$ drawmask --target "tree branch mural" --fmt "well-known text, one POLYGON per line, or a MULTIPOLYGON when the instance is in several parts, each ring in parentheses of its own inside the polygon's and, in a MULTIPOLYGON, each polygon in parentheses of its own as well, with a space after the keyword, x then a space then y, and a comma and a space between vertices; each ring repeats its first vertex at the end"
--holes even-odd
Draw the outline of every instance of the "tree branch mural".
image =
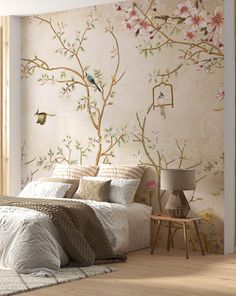
MULTIPOLYGON (((163 72, 156 70, 151 74, 149 74, 149 83, 156 83, 152 89, 153 96, 152 101, 142 119, 138 112, 136 115, 138 130, 133 133, 133 141, 139 143, 142 148, 142 157, 138 157, 141 164, 152 166, 155 170, 158 176, 157 198, 160 212, 163 212, 163 199, 165 192, 160 190, 160 174, 162 169, 166 169, 170 167, 191 169, 195 167, 200 174, 196 180, 196 188, 189 199, 189 203, 194 203, 203 199, 197 195, 198 186, 207 176, 208 171, 201 160, 191 164, 185 155, 186 141, 181 145, 179 140, 175 139, 177 152, 177 156, 168 158, 160 149, 160 139, 157 131, 152 131, 152 136, 147 136, 146 128, 148 117, 159 106, 161 115, 166 119, 165 108, 169 106, 174 107, 173 96, 173 81, 177 76, 182 68, 189 66, 195 67, 197 71, 213 72, 224 67, 223 36, 223 26, 224 20, 222 7, 217 7, 214 11, 212 15, 206 11, 203 1, 196 1, 194 4, 190 1, 178 4, 177 9, 170 15, 163 15, 158 11, 155 0, 148 0, 142 3, 137 1, 132 4, 117 5, 115 9, 125 14, 124 23, 126 29, 135 34, 140 43, 137 47, 140 53, 147 58, 163 50, 167 49, 175 51, 179 50, 180 54, 174 67, 163 72), (170 87, 171 94, 169 102, 166 100, 164 91, 160 90, 156 96, 155 91, 162 85, 170 87), (155 141, 152 140, 155 133, 155 141)), ((212 232, 201 232, 205 245, 206 251, 217 251, 215 245, 219 246, 214 223, 211 223, 212 232)), ((174 244, 174 237, 182 227, 176 222, 173 227, 172 244, 174 244)), ((222 85, 216 96, 220 101, 223 100, 224 93, 222 85)), ((196 249, 195 243, 195 238, 192 233, 190 239, 193 249, 196 249)), ((214 111, 220 111, 224 109, 220 108, 214 108, 214 111)), ((209 208, 206 212, 211 211, 214 217, 214 211, 209 208)), ((222 192, 216 194, 221 195, 222 192)))
MULTIPOLYGON (((78 87, 84 89, 85 95, 79 99, 77 110, 87 112, 91 124, 95 130, 96 136, 93 140, 93 145, 83 151, 79 143, 77 147, 81 152, 80 162, 81 163, 86 152, 92 148, 96 149, 96 155, 95 164, 102 162, 109 162, 110 157, 114 157, 114 150, 116 146, 126 142, 126 129, 125 127, 114 130, 112 127, 104 127, 103 121, 106 110, 113 105, 113 99, 115 94, 114 89, 126 72, 120 73, 120 53, 119 44, 112 25, 109 21, 104 31, 110 35, 114 42, 114 46, 112 52, 112 58, 116 59, 114 71, 111 75, 111 79, 107 86, 103 78, 103 73, 99 70, 93 69, 94 76, 89 75, 87 72, 91 66, 83 65, 80 54, 85 51, 84 47, 88 32, 95 29, 95 24, 97 20, 93 16, 92 11, 83 32, 77 31, 77 37, 74 43, 69 42, 65 36, 65 23, 60 23, 54 24, 51 18, 45 18, 38 16, 34 16, 35 19, 49 28, 60 47, 55 51, 64 58, 73 59, 76 64, 74 68, 62 65, 56 66, 52 66, 45 60, 36 56, 33 58, 23 58, 22 71, 22 77, 27 78, 37 70, 42 71, 42 75, 38 81, 43 85, 49 82, 55 84, 62 85, 61 92, 62 96, 68 95, 78 87), (94 93, 90 92, 92 88, 94 93), (100 88, 100 92, 96 91, 100 88)), ((50 168, 52 163, 64 161, 70 164, 71 160, 59 153, 60 157, 56 157, 50 150, 48 155, 50 159, 46 167, 50 168)), ((42 163, 43 156, 38 163, 42 163)))
MULTIPOLYGON (((202 159, 196 162, 191 164, 185 154, 186 144, 185 140, 181 145, 179 140, 175 139, 177 153, 175 157, 167 158, 160 148, 160 140, 158 135, 158 131, 153 131, 152 134, 155 134, 155 141, 146 135, 146 128, 148 117, 153 110, 153 103, 151 103, 142 119, 138 112, 136 115, 138 126, 138 131, 133 131, 133 141, 141 144, 143 153, 141 158, 139 154, 137 157, 141 165, 153 166, 158 176, 157 189, 155 198, 157 198, 160 213, 164 213, 164 206, 163 204, 166 191, 162 191, 160 187, 160 178, 162 169, 167 169, 171 167, 189 169, 197 169, 199 175, 196 179, 196 187, 189 198, 188 197, 189 204, 204 200, 203 198, 198 196, 197 192, 198 186, 202 180, 206 178, 208 173, 212 171, 214 175, 223 175, 223 169, 222 171, 223 164, 219 163, 221 161, 209 161, 207 164, 203 165, 202 159)), ((222 252, 222 234, 220 239, 221 243, 219 241, 218 233, 216 232, 214 223, 215 215, 214 210, 210 208, 205 210, 200 211, 199 215, 203 217, 205 221, 210 228, 210 232, 202 230, 200 232, 203 241, 207 252, 222 252)), ((174 239, 178 232, 182 229, 182 225, 178 223, 173 223, 172 229, 171 244, 174 248, 174 239)), ((194 231, 191 230, 191 234, 189 240, 193 250, 197 250, 197 243, 198 241, 194 231)), ((222 195, 222 192, 213 192, 212 195, 217 197, 222 195)), ((219 158, 223 162, 224 157, 223 155, 219 158)))
MULTIPOLYGON (((198 71, 203 69, 207 72, 213 72, 223 68, 224 64, 223 37, 223 29, 224 21, 223 6, 217 6, 212 14, 205 9, 204 0, 190 1, 186 1, 177 5, 177 9, 172 14, 166 15, 161 14, 156 4, 156 0, 146 0, 141 4, 137 1, 133 2, 132 6, 126 5, 117 5, 116 10, 124 14, 124 25, 126 29, 135 34, 136 37, 142 37, 142 42, 138 46, 139 52, 146 57, 153 56, 154 54, 167 49, 179 50, 179 56, 174 67, 163 72, 159 69, 155 70, 149 74, 149 82, 153 82, 157 84, 163 82, 169 82, 177 76, 182 68, 190 65, 195 67, 198 71)), ((214 111, 220 111, 224 108, 214 108, 214 111)), ((162 114, 165 117, 162 106, 160 106, 162 114)))
MULTIPOLYGON (((35 163, 36 159, 36 157, 33 158, 29 160, 27 160, 27 156, 25 152, 26 142, 25 140, 21 148, 21 165, 22 167, 27 165, 27 166, 31 164, 35 163)), ((39 168, 37 168, 30 171, 30 173, 23 179, 22 177, 21 182, 22 188, 28 183, 32 181, 34 176, 39 170, 39 168)))
MULTIPOLYGON (((193 212, 202 216, 205 220, 201 228, 201 235, 207 251, 217 252, 222 250, 223 242, 220 233, 222 226, 221 214, 223 191, 223 182, 222 127, 224 91, 223 80, 224 52, 222 36, 223 22, 222 1, 200 0, 174 1, 134 0, 95 8, 89 8, 68 12, 61 12, 54 16, 47 15, 30 17, 23 20, 23 43, 22 77, 27 79, 23 81, 24 102, 26 109, 24 123, 26 144, 22 146, 23 185, 35 178, 41 169, 50 170, 56 163, 79 164, 117 163, 132 163, 136 156, 136 162, 154 167, 159 180, 161 169, 172 168, 197 168, 197 189, 187 196, 193 212), (41 86, 53 85, 48 91, 53 95, 58 91, 61 98, 71 98, 56 101, 57 106, 45 96, 42 100, 43 106, 37 106, 41 99, 41 86), (63 136, 54 144, 47 132, 55 130, 63 136), (29 125, 41 115, 57 115, 40 121, 42 125, 29 125), (39 43, 38 38, 43 32, 45 40, 54 39, 44 48, 39 43), (120 150, 119 146, 128 141, 128 132, 134 123, 135 129, 130 138, 131 142, 120 150), (123 98, 114 104, 117 89, 123 98), (38 77, 38 86, 35 87, 34 79, 29 79, 33 75, 38 77), (65 117, 59 114, 65 106, 65 117), (98 39, 97 48, 90 48, 98 39), (34 137, 34 131, 39 131, 38 138, 34 137), (109 52, 107 44, 111 46, 110 57, 109 52), (118 12, 113 19, 115 8, 118 12), (67 19, 67 24, 59 21, 67 19), (208 76, 211 83, 207 86, 208 76), (130 126, 122 127, 129 122, 130 126), (122 71, 123 63, 126 71, 122 71), (71 118, 68 112, 73 112, 71 118)), ((163 212, 167 195, 158 185, 157 192, 153 192, 154 210, 163 212)), ((179 244, 176 239, 180 234, 181 225, 175 224, 172 230, 172 245, 179 244)), ((144 190, 143 200, 157 184, 153 179, 144 190)), ((196 250, 198 246, 194 232, 191 231, 189 238, 192 249, 196 250)))
MULTIPOLYGON (((190 169, 197 168, 202 165, 202 161, 188 165, 189 166, 184 166, 184 161, 188 160, 185 155, 186 142, 181 145, 176 138, 175 141, 178 156, 173 158, 169 159, 160 151, 159 144, 158 132, 156 132, 156 139, 155 143, 151 138, 146 135, 146 124, 148 116, 153 109, 153 103, 151 103, 142 120, 137 112, 135 117, 137 118, 139 131, 137 132, 133 132, 133 141, 141 144, 143 152, 146 157, 147 161, 143 161, 140 157, 139 162, 144 165, 152 166, 155 170, 157 174, 158 178, 157 199, 158 197, 159 209, 161 213, 163 210, 162 200, 166 191, 161 191, 160 186, 160 177, 162 169, 166 169, 170 167, 170 164, 176 168, 181 168, 190 169)), ((196 202, 202 199, 196 196, 196 189, 193 193, 189 202, 196 202)), ((197 188, 198 183, 206 177, 205 174, 196 179, 196 187, 197 188)))
POLYGON ((91 152, 92 148, 95 146, 94 142, 92 138, 89 138, 89 142, 88 142, 87 146, 84 147, 79 141, 80 140, 75 140, 74 143, 71 137, 67 135, 62 141, 62 146, 58 147, 56 151, 54 151, 50 148, 46 156, 39 156, 37 160, 37 166, 46 169, 50 170, 54 164, 59 163, 57 164, 65 163, 70 165, 77 164, 83 164, 83 157, 87 157, 87 153, 91 152), (72 153, 76 151, 80 152, 79 153, 79 157, 77 154, 75 157, 74 153, 72 153))

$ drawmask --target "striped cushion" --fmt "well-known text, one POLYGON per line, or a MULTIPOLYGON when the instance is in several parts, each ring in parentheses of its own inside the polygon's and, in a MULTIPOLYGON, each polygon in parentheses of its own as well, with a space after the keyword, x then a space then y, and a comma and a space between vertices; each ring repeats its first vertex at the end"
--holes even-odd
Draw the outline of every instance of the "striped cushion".
POLYGON ((98 177, 109 178, 129 179, 141 179, 143 175, 145 168, 140 166, 117 165, 115 165, 101 164, 99 168, 98 177))
POLYGON ((53 172, 52 177, 55 178, 75 179, 79 179, 83 176, 95 176, 97 173, 98 167, 96 166, 75 165, 62 164, 57 164, 53 172))

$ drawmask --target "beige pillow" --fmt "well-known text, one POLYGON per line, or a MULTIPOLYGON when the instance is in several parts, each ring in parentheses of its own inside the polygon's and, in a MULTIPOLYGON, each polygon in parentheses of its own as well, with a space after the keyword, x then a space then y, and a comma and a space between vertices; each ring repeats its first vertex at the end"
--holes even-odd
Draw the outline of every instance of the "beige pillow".
POLYGON ((81 165, 75 165, 61 164, 57 164, 53 172, 52 177, 55 178, 75 179, 77 179, 77 180, 84 176, 94 176, 97 174, 98 168, 97 166, 81 165))
POLYGON ((70 188, 67 191, 64 197, 65 198, 73 198, 73 197, 79 186, 79 180, 66 179, 62 178, 40 178, 39 181, 42 182, 51 182, 60 183, 71 184, 70 188))
POLYGON ((111 180, 102 181, 88 180, 82 178, 80 181, 79 188, 77 191, 78 198, 81 199, 92 200, 104 202, 108 201, 109 197, 110 190, 110 186, 111 180))

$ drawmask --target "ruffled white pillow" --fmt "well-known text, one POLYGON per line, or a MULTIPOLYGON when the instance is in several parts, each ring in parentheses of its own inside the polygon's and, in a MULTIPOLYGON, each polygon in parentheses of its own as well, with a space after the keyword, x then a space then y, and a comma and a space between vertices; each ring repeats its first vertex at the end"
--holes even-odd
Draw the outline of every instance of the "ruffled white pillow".
POLYGON ((61 183, 47 182, 33 181, 28 184, 25 187, 20 193, 18 196, 20 197, 37 198, 64 198, 65 195, 71 186, 71 184, 61 183))
POLYGON ((128 205, 134 202, 134 197, 139 185, 140 181, 140 179, 120 179, 116 178, 112 179, 111 178, 93 177, 83 177, 83 179, 91 180, 104 181, 111 180, 110 189, 110 191, 108 201, 112 203, 116 203, 126 205, 128 205))

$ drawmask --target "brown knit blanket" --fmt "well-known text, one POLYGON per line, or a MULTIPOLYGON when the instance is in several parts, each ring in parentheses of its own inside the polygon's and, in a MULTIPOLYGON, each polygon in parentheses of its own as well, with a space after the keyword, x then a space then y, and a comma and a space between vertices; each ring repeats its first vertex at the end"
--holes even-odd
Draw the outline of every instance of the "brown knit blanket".
POLYGON ((114 254, 102 225, 92 208, 87 205, 77 201, 66 200, 66 201, 51 199, 37 199, 9 197, 4 196, 0 198, 0 206, 9 206, 25 208, 35 210, 45 214, 51 218, 60 235, 62 242, 62 246, 71 260, 75 261, 80 266, 89 266, 98 262, 104 263, 104 259, 113 259, 110 261, 125 261, 126 257, 114 254))

